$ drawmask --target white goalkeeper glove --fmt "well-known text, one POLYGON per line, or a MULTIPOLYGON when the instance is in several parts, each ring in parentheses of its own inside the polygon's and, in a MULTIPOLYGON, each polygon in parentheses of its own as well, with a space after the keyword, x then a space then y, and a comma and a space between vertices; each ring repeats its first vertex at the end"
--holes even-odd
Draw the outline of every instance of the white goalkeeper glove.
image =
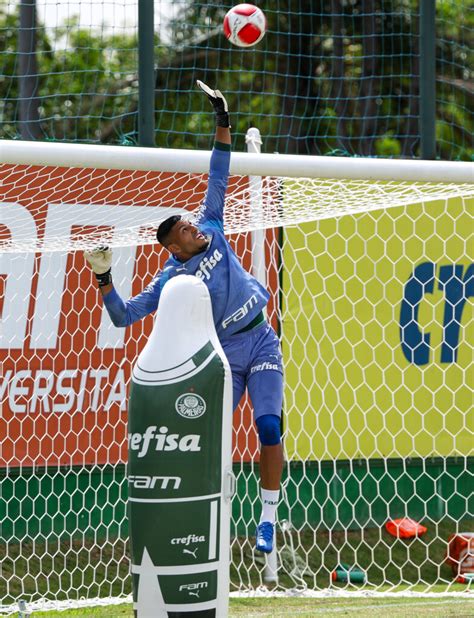
POLYGON ((214 109, 216 116, 216 123, 218 127, 230 128, 230 125, 227 102, 225 98, 219 90, 213 90, 200 80, 197 80, 197 85, 206 94, 214 109))
POLYGON ((112 250, 108 247, 101 246, 89 251, 84 251, 84 256, 89 263, 97 279, 99 287, 103 287, 112 283, 111 269, 112 259, 112 250))

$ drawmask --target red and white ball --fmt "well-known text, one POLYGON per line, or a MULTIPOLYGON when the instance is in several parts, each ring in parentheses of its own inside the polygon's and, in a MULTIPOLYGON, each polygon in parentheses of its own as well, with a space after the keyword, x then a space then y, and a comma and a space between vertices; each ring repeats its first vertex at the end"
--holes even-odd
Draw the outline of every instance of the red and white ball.
POLYGON ((265 16, 261 9, 251 4, 239 4, 230 9, 225 16, 223 25, 226 38, 233 44, 240 47, 249 47, 257 44, 265 35, 267 25, 265 16))

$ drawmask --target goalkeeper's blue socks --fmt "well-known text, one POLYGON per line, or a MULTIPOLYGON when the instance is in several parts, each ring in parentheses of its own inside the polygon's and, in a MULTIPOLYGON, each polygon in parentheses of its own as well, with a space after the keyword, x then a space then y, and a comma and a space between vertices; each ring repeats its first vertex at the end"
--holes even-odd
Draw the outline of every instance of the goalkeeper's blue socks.
POLYGON ((274 529, 275 519, 279 498, 279 490, 266 490, 262 488, 261 490, 262 504, 262 511, 259 524, 258 524, 256 532, 256 550, 266 553, 270 553, 273 549, 274 541, 274 529))

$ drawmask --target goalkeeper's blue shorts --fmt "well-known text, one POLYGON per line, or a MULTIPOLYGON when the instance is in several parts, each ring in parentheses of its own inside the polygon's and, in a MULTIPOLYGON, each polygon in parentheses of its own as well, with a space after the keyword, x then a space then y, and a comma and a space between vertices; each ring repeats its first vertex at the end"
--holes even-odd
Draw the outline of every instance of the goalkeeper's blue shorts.
POLYGON ((232 371, 233 385, 233 403, 235 411, 247 387, 254 411, 254 419, 264 415, 276 415, 281 417, 283 393, 283 379, 282 358, 279 340, 275 332, 266 321, 249 331, 234 334, 221 342, 232 371))

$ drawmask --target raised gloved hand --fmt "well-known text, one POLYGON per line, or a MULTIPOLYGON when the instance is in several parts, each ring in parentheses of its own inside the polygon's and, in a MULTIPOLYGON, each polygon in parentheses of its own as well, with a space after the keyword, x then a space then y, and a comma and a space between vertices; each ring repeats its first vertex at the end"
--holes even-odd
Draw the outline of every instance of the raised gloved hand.
POLYGON ((214 109, 216 116, 216 124, 220 127, 229 128, 230 126, 227 101, 219 90, 213 90, 200 80, 197 80, 197 85, 206 94, 214 109))
POLYGON ((84 251, 84 256, 89 263, 97 279, 99 287, 103 287, 112 283, 111 269, 112 259, 112 250, 108 247, 101 246, 89 251, 84 251))

